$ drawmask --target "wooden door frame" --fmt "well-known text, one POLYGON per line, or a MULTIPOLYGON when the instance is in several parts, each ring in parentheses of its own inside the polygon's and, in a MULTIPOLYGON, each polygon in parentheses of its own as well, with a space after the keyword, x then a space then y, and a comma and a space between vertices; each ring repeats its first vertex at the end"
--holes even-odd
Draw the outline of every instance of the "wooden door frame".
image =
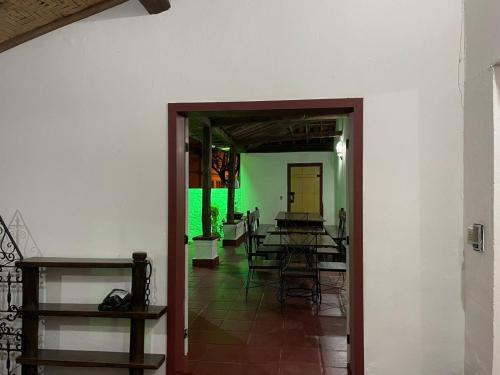
POLYGON ((289 197, 291 186, 291 178, 290 176, 291 168, 296 167, 313 167, 320 166, 320 215, 323 216, 323 163, 288 163, 287 166, 287 211, 291 212, 291 207, 289 197))
POLYGON ((187 188, 185 184, 185 124, 183 120, 189 112, 220 111, 265 111, 271 114, 289 115, 298 114, 352 114, 353 134, 352 138, 353 150, 353 220, 354 226, 350 241, 350 271, 349 275, 350 305, 350 341, 351 375, 364 375, 364 335, 363 300, 363 98, 349 98, 347 99, 323 99, 239 102, 168 103, 168 195, 167 288, 168 309, 167 318, 167 375, 174 375, 187 373, 187 360, 184 354, 184 323, 185 277, 186 256, 184 247, 186 206, 185 200, 187 188))

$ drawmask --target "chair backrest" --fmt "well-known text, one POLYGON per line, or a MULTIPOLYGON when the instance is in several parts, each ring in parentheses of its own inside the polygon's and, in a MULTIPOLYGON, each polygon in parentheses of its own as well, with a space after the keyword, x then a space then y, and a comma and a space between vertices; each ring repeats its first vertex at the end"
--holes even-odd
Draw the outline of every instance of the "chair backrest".
POLYGON ((344 238, 345 237, 346 229, 346 211, 342 207, 339 211, 339 216, 338 233, 337 233, 340 238, 344 238))
POLYGON ((260 225, 260 212, 258 208, 259 207, 255 207, 254 216, 255 221, 258 228, 260 225))
POLYGON ((245 228, 246 236, 245 247, 247 252, 247 256, 252 253, 253 249, 253 237, 252 235, 254 227, 255 217, 255 213, 248 210, 245 222, 245 228))

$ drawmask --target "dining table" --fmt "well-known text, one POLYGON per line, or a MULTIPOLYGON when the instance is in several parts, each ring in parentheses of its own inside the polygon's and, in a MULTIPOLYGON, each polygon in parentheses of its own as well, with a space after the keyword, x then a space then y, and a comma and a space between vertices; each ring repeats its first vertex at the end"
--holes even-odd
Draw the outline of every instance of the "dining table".
POLYGON ((318 261, 326 256, 339 254, 339 245, 327 232, 324 227, 325 221, 321 215, 313 213, 298 213, 281 211, 276 216, 276 225, 268 226, 259 233, 263 248, 278 248, 277 258, 280 262, 280 285, 278 294, 280 302, 284 303, 287 297, 295 297, 310 298, 315 304, 320 298, 318 261), (312 284, 300 282, 296 284, 290 284, 290 280, 296 278, 313 280, 312 284))
POLYGON ((263 246, 279 246, 285 248, 301 247, 322 248, 329 248, 337 250, 337 244, 329 235, 325 234, 301 233, 269 233, 265 238, 263 242, 263 246))
POLYGON ((324 229, 326 228, 318 227, 304 227, 296 226, 284 227, 272 226, 267 228, 266 229, 266 235, 270 233, 273 234, 286 234, 293 233, 314 234, 330 234, 324 229))
POLYGON ((278 227, 284 228, 285 227, 292 227, 294 226, 299 227, 323 227, 325 220, 320 214, 316 213, 301 212, 297 212, 279 211, 275 218, 278 227))

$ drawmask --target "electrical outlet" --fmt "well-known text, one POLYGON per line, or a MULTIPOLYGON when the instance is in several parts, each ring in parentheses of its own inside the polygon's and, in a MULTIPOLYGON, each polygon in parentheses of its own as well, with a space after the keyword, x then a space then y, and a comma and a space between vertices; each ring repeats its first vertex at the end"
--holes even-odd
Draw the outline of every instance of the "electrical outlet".
POLYGON ((467 243, 471 244, 474 251, 483 252, 484 250, 484 225, 475 223, 471 226, 467 228, 467 243))

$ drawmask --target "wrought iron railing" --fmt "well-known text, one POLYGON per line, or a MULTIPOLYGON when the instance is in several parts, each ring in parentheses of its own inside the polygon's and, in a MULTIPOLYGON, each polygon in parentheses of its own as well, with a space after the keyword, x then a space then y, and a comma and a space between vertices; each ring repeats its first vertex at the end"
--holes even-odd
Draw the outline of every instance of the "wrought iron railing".
POLYGON ((22 277, 21 272, 15 265, 15 261, 24 259, 16 243, 2 217, 0 215, 0 374, 12 375, 17 374, 18 366, 16 365, 15 358, 21 350, 22 334, 21 320, 19 314, 22 301, 22 277))

